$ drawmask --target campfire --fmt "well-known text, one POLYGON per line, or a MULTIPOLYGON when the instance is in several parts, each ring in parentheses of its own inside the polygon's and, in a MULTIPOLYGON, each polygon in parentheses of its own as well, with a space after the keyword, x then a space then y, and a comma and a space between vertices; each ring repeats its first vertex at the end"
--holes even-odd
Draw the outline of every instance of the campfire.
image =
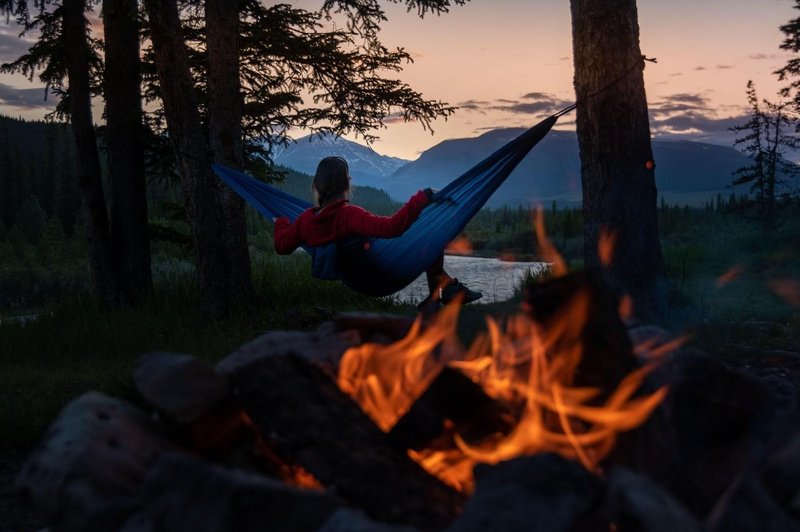
MULTIPOLYGON (((487 318, 487 333, 479 336, 467 350, 460 347, 456 334, 459 305, 454 305, 439 313, 433 322, 425 328, 418 319, 405 338, 392 344, 368 343, 346 350, 339 366, 338 386, 354 399, 382 430, 390 434, 432 383, 441 372, 447 368, 461 373, 480 386, 498 417, 502 417, 507 431, 488 434, 478 442, 468 442, 451 422, 448 446, 442 450, 442 440, 435 446, 410 451, 410 455, 428 471, 460 491, 472 492, 472 468, 478 463, 495 463, 526 455, 551 452, 582 463, 589 471, 597 471, 600 462, 612 450, 618 433, 642 424, 665 396, 666 388, 638 397, 633 397, 657 362, 651 361, 627 374, 614 391, 601 400, 603 389, 577 386, 574 380, 584 352, 581 335, 589 318, 589 294, 580 292, 573 296, 554 317, 542 323, 523 313, 509 318, 504 331, 494 319, 487 318)), ((458 395, 460 389, 448 390, 458 395)))
MULTIPOLYGON (((658 328, 624 321, 631 313, 631 299, 614 297, 596 271, 569 273, 539 230, 543 246, 553 265, 555 279, 528 287, 518 313, 501 321, 486 317, 486 330, 465 347, 458 338, 459 304, 447 306, 429 321, 388 315, 341 314, 312 332, 272 331, 235 351, 213 368, 188 355, 152 354, 140 360, 133 379, 141 399, 139 406, 93 392, 77 399, 63 411, 25 466, 18 482, 45 523, 59 530, 440 530, 701 530, 724 530, 737 524, 769 521, 774 529, 796 529, 800 451, 796 395, 777 396, 765 383, 725 366, 658 328)), ((601 254, 611 260, 614 236, 604 234, 601 254)))

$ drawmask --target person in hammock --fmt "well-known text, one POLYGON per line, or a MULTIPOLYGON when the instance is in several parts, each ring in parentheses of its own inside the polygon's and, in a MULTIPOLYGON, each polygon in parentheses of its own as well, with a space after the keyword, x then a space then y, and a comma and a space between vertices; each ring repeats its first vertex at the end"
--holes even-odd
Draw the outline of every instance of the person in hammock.
MULTIPOLYGON (((326 157, 320 161, 311 186, 318 206, 307 209, 293 223, 286 217, 275 218, 274 241, 275 249, 279 254, 287 255, 302 245, 318 246, 356 235, 366 237, 393 238, 401 235, 409 228, 426 206, 430 204, 433 193, 430 189, 418 191, 393 216, 377 216, 360 207, 349 204, 350 180, 348 163, 342 157, 326 157)), ((463 294, 463 302, 468 303, 481 298, 482 293, 471 290, 444 271, 444 253, 426 270, 427 282, 430 294, 420 305, 421 308, 439 302, 447 304, 453 301, 459 294, 463 294)))

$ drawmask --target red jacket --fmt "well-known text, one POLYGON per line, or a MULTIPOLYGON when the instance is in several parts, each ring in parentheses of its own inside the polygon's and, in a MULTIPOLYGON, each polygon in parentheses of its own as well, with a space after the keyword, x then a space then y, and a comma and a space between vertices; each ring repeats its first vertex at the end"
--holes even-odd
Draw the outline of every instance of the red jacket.
POLYGON ((420 213, 431 201, 423 191, 419 191, 392 216, 377 216, 360 207, 349 204, 347 200, 340 200, 320 209, 316 207, 307 209, 292 224, 287 217, 278 218, 275 222, 274 239, 275 250, 280 254, 289 254, 302 244, 316 246, 353 235, 372 237, 392 238, 401 235, 416 220, 420 213))

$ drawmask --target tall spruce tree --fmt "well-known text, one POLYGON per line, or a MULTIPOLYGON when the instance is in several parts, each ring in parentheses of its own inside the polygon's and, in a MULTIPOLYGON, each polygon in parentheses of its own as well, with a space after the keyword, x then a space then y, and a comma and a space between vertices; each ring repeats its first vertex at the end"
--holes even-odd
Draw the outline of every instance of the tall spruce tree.
POLYGON ((152 285, 150 245, 148 230, 148 216, 144 164, 143 121, 141 85, 139 8, 137 0, 104 0, 102 6, 105 68, 103 78, 103 94, 105 102, 105 141, 107 154, 111 201, 110 226, 114 265, 121 296, 126 303, 136 301, 149 291, 152 285))
POLYGON ((660 246, 656 212, 656 190, 647 105, 643 79, 644 57, 640 50, 636 0, 571 0, 577 124, 582 176, 585 262, 587 266, 601 268, 610 284, 618 293, 631 295, 639 316, 656 317, 664 313, 666 301, 666 276, 660 246), (610 264, 602 264, 598 252, 599 237, 605 231, 616 234, 616 242, 610 264))
POLYGON ((769 230, 775 228, 777 203, 781 196, 791 194, 790 180, 798 175, 798 166, 790 161, 786 156, 787 150, 794 150, 799 146, 797 137, 790 133, 797 122, 796 114, 790 110, 788 103, 776 103, 765 99, 759 100, 754 83, 750 80, 747 85, 746 94, 750 111, 748 119, 744 124, 730 128, 739 135, 735 141, 735 145, 750 158, 750 163, 736 170, 733 185, 749 184, 757 205, 761 207, 765 227, 769 230))
POLYGON ((65 91, 76 149, 79 184, 84 207, 86 237, 89 243, 90 266, 95 293, 102 305, 113 306, 118 304, 120 296, 113 258, 107 208, 102 183, 102 178, 91 105, 92 92, 91 88, 92 78, 91 70, 92 52, 87 34, 86 5, 85 0, 64 0, 60 8, 62 25, 61 34, 68 85, 65 91))

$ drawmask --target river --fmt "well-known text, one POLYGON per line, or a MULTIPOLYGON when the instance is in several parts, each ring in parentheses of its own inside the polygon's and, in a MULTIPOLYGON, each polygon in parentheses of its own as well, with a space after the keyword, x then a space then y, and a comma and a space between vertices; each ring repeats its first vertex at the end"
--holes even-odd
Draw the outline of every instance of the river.
MULTIPOLYGON (((471 289, 482 292, 484 296, 479 302, 486 303, 503 301, 512 297, 519 282, 528 270, 537 271, 545 267, 546 263, 536 262, 516 262, 504 261, 494 258, 483 258, 464 256, 446 255, 444 263, 446 271, 453 277, 457 278, 471 289)), ((399 300, 404 301, 418 302, 428 295, 428 289, 424 273, 407 287, 395 294, 399 300)))

